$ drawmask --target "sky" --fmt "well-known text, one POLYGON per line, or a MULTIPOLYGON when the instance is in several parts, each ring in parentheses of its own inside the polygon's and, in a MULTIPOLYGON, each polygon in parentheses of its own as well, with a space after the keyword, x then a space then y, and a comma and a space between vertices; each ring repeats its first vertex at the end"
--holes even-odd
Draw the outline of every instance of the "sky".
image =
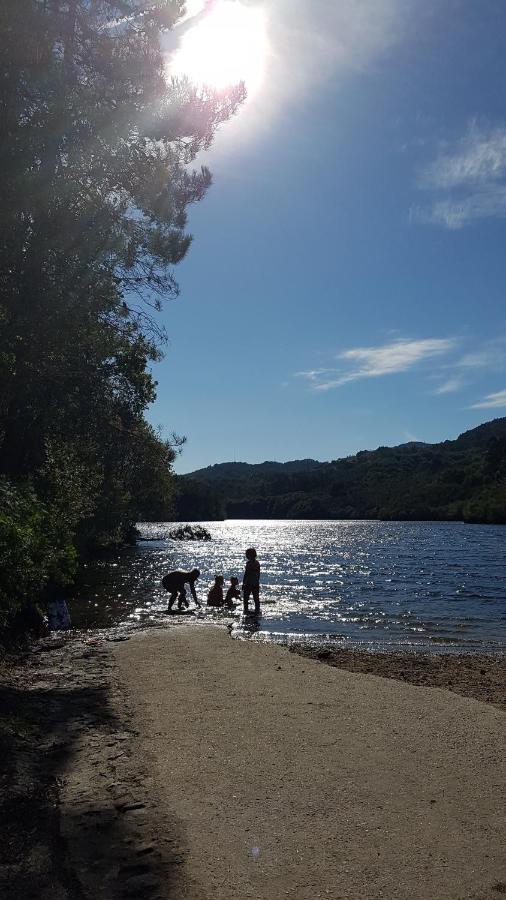
POLYGON ((218 0, 202 15, 203 2, 191 0, 187 18, 167 43, 168 71, 221 83, 243 68, 249 97, 234 119, 223 125, 204 160, 213 173, 213 185, 203 201, 190 209, 189 229, 195 237, 187 257, 176 269, 181 297, 165 305, 161 317, 169 338, 164 360, 153 368, 159 395, 148 416, 152 424, 188 438, 175 470, 183 473, 218 462, 339 458, 362 450, 414 440, 439 442, 506 413, 506 306, 504 300, 506 257, 506 26, 503 0, 424 0, 243 0, 218 0))

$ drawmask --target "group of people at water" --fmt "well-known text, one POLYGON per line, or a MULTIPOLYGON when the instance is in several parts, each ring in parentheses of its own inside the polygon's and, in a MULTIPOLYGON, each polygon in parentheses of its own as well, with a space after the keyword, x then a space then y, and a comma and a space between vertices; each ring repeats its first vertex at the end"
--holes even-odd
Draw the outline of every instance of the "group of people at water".
MULTIPOLYGON (((168 612, 172 612, 176 598, 179 612, 189 608, 189 602, 187 598, 186 584, 196 604, 199 609, 202 605, 198 599, 196 591, 196 582, 200 575, 200 570, 196 568, 189 571, 175 570, 165 575, 162 581, 163 588, 169 592, 168 612)), ((255 616, 260 614, 260 566, 255 548, 247 548, 246 553, 246 563, 242 583, 243 613, 249 615, 249 600, 253 599, 255 616)), ((226 607, 230 609, 235 609, 234 600, 240 600, 241 594, 239 587, 239 579, 235 576, 230 576, 230 584, 224 597, 224 576, 220 574, 215 576, 215 580, 208 593, 207 600, 207 605, 211 607, 226 607)))

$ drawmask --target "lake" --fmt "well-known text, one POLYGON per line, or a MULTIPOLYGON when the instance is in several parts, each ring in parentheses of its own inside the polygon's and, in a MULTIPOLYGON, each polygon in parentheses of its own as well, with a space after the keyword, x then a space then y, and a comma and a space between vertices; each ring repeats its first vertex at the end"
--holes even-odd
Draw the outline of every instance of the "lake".
POLYGON ((238 635, 255 634, 255 638, 286 641, 306 639, 377 650, 425 649, 434 652, 504 652, 506 645, 506 527, 497 526, 470 526, 458 523, 355 521, 233 520, 203 523, 214 537, 211 542, 180 542, 167 538, 174 523, 140 524, 143 541, 85 566, 78 595, 72 606, 73 623, 80 628, 135 627, 166 622, 167 595, 161 586, 161 577, 170 569, 200 567, 198 594, 204 605, 208 588, 216 573, 242 578, 245 547, 256 546, 262 569, 262 617, 258 623, 244 622, 239 609, 233 614, 219 610, 203 609, 194 620, 229 622, 238 635))

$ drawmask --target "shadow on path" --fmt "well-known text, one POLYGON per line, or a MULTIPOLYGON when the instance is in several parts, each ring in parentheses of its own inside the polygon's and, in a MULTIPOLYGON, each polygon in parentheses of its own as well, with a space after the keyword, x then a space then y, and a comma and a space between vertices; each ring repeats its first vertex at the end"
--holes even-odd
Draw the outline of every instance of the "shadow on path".
POLYGON ((170 834, 165 826, 162 850, 156 826, 156 808, 145 792, 143 762, 135 756, 135 734, 131 726, 130 716, 115 680, 110 652, 101 648, 86 649, 83 640, 54 646, 50 653, 29 654, 21 665, 13 668, 0 686, 0 896, 5 900, 60 900, 88 898, 110 900, 126 897, 174 898, 184 896, 184 859, 179 828, 175 822, 170 834))

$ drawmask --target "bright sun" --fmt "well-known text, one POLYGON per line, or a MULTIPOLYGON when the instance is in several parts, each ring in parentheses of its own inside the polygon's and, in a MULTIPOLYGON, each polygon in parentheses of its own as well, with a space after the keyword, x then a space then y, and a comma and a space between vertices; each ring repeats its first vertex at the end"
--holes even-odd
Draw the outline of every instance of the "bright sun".
POLYGON ((187 75, 191 81, 201 85, 205 84, 217 89, 222 89, 244 80, 250 98, 262 83, 267 52, 266 19, 263 11, 246 6, 236 0, 220 0, 210 13, 184 34, 180 46, 170 64, 171 75, 187 75))

